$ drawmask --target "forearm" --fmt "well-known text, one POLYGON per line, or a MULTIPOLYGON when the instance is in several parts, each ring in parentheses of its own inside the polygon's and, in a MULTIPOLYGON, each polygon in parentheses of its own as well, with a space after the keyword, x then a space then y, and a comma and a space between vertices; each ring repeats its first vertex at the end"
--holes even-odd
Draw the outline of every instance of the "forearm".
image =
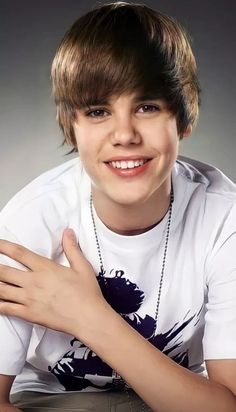
POLYGON ((108 310, 106 314, 105 320, 87 334, 85 343, 100 357, 120 374, 123 378, 148 405, 156 412, 199 412, 200 410, 210 412, 236 412, 236 398, 229 389, 223 386, 198 375, 180 366, 163 354, 134 330, 118 315, 112 310, 108 310))
POLYGON ((22 411, 13 405, 9 403, 0 403, 0 412, 20 412, 22 411))

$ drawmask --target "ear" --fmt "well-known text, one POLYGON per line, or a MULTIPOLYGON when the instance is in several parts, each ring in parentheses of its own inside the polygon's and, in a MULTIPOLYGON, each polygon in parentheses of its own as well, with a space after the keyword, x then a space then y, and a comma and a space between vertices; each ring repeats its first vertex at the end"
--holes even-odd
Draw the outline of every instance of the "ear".
POLYGON ((183 134, 182 137, 183 138, 190 136, 192 132, 193 128, 191 124, 189 124, 183 134))

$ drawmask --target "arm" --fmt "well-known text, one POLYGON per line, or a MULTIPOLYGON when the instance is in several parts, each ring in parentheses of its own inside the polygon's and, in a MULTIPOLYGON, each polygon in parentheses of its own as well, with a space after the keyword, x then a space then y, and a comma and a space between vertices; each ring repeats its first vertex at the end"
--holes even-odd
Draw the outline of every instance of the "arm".
MULTIPOLYGON (((10 405, 9 396, 12 384, 15 378, 15 376, 19 374, 23 368, 30 340, 32 328, 31 324, 27 323, 20 319, 6 316, 2 316, 0 315, 0 406, 0 412, 9 412, 18 411, 20 410, 8 405, 10 405), (3 407, 3 402, 4 404, 4 410, 3 407), (8 406, 6 410, 6 405, 8 406)), ((25 271, 25 267, 17 262, 1 254, 0 255, 0 264, 11 264, 12 267, 19 268, 25 271)), ((15 240, 15 236, 8 233, 7 229, 0 226, 0 236, 4 236, 15 240)))
POLYGON ((98 355, 118 372, 146 402, 156 412, 199 412, 200 410, 210 412, 236 412, 236 360, 229 362, 225 361, 221 361, 221 372, 217 374, 213 372, 213 367, 211 366, 211 373, 212 379, 206 379, 180 366, 163 354, 147 341, 132 328, 118 315, 113 311, 106 308, 103 318, 100 319, 99 327, 94 324, 90 331, 87 331, 86 344, 94 350, 98 355))
POLYGON ((210 412, 236 412, 236 359, 228 370, 225 362, 220 366, 224 367, 220 376, 228 376, 227 383, 230 375, 234 386, 227 387, 226 381, 216 377, 216 371, 211 380, 205 379, 178 365, 148 342, 121 318, 108 304, 103 297, 95 277, 92 267, 79 251, 77 242, 65 234, 63 238, 64 249, 71 267, 65 267, 38 255, 20 246, 4 241, 0 241, 0 250, 5 254, 19 261, 32 271, 26 273, 0 265, 0 281, 7 282, 0 287, 0 297, 6 301, 0 304, 0 313, 19 317, 31 322, 40 324, 73 335, 83 342, 121 375, 155 412, 199 412, 200 410, 210 412), (63 304, 69 301, 70 305, 63 304))
POLYGON ((11 404, 9 398, 11 387, 15 378, 15 376, 0 375, 0 412, 20 412, 20 410, 12 405, 11 404))

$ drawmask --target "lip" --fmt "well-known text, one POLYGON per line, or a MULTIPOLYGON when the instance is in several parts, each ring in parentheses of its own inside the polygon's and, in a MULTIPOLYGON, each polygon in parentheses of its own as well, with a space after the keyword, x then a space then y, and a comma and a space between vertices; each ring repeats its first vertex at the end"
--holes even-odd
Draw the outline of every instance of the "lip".
POLYGON ((129 156, 116 156, 112 157, 105 161, 105 163, 108 163, 114 161, 127 161, 144 160, 151 160, 152 158, 147 156, 139 155, 131 155, 129 156))

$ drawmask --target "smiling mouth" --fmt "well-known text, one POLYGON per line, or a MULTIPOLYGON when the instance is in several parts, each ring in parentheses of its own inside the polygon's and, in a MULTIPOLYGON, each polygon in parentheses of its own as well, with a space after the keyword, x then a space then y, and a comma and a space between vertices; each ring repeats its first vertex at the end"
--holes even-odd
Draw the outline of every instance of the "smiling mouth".
POLYGON ((130 169, 134 169, 144 165, 146 163, 152 159, 142 159, 138 160, 138 159, 136 160, 132 160, 124 161, 126 160, 116 161, 112 161, 107 163, 113 168, 116 169, 123 169, 121 170, 130 169))

